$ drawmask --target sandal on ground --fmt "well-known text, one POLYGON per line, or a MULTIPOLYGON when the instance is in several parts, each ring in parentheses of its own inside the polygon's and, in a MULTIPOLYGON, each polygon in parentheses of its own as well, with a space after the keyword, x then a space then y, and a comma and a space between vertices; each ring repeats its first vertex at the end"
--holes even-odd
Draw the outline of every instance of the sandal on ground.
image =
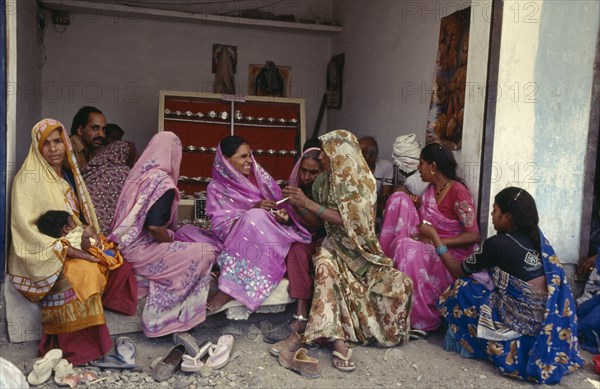
POLYGON ((131 338, 127 337, 119 337, 116 341, 115 350, 117 355, 121 356, 124 361, 128 364, 135 365, 136 361, 135 362, 137 351, 136 353, 136 348, 135 344, 131 338))
POLYGON ((270 354, 277 357, 281 351, 285 351, 294 352, 303 347, 302 340, 300 336, 297 332, 292 332, 288 338, 274 344, 270 349, 270 354))
POLYGON ((153 362, 152 372, 152 376, 157 382, 161 382, 166 381, 171 378, 174 373, 180 366, 182 359, 185 354, 185 345, 179 344, 170 349, 168 353, 163 357, 159 358, 153 362))
POLYGON ((201 360, 206 354, 213 345, 210 341, 207 341, 199 347, 199 351, 196 356, 184 355, 182 358, 181 371, 186 372, 196 372, 200 371, 204 364, 201 360))
POLYGON ((75 386, 79 383, 80 379, 79 375, 75 371, 72 364, 65 359, 61 359, 57 365, 53 368, 54 374, 54 380, 57 386, 70 386, 71 388, 75 386))
POLYGON ((267 343, 274 344, 286 339, 290 336, 293 331, 289 325, 292 322, 290 321, 274 328, 270 328, 263 332, 263 341, 267 343))
POLYGON ((173 333, 172 337, 174 344, 184 344, 186 351, 187 356, 196 356, 200 351, 200 349, 195 338, 191 334, 187 332, 181 332, 177 333, 173 333))
POLYGON ((27 380, 31 385, 35 386, 40 385, 46 382, 50 377, 52 373, 54 367, 59 363, 62 358, 62 350, 58 349, 51 349, 45 354, 43 358, 36 360, 33 365, 33 369, 28 376, 27 380))
POLYGON ((428 334, 426 331, 415 329, 411 329, 409 332, 409 340, 417 340, 424 339, 426 338, 428 334))
POLYGON ((284 350, 279 353, 278 358, 280 365, 299 374, 304 377, 311 378, 316 378, 320 377, 321 372, 318 359, 313 358, 308 355, 308 350, 301 348, 293 352, 284 350))
POLYGON ((91 363, 91 367, 92 366, 105 369, 137 369, 141 367, 134 363, 129 363, 125 360, 123 356, 118 354, 109 354, 111 355, 106 355, 99 359, 91 363))
POLYGON ((229 361, 233 347, 234 341, 234 336, 227 334, 220 337, 216 345, 213 345, 208 349, 209 357, 206 362, 206 366, 207 366, 213 369, 219 369, 226 365, 229 361))
POLYGON ((352 360, 351 361, 352 355, 352 349, 348 348, 347 354, 348 355, 344 356, 339 352, 334 350, 332 354, 334 356, 333 357, 337 358, 342 361, 346 364, 346 366, 342 366, 338 365, 335 363, 335 358, 332 362, 334 367, 339 370, 345 372, 350 372, 355 370, 356 366, 352 360))

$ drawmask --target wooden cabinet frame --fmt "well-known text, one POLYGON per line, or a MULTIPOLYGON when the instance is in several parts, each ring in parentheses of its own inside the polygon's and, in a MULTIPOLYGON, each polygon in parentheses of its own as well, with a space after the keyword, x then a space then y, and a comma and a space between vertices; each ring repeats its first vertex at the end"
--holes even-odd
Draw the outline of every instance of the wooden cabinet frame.
POLYGON ((268 97, 224 95, 219 94, 160 90, 158 131, 172 131, 180 137, 184 151, 181 166, 179 188, 189 194, 204 190, 210 179, 215 150, 219 140, 228 135, 240 135, 249 142, 257 161, 277 180, 287 180, 295 162, 301 154, 301 149, 306 139, 304 99, 295 99, 268 97))

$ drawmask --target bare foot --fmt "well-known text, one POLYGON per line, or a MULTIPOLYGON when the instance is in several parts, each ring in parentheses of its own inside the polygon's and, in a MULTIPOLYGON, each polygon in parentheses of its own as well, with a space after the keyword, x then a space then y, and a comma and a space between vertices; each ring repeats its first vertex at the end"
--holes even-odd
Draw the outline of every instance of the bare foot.
POLYGON ((347 347, 343 339, 338 339, 333 342, 333 351, 332 362, 335 368, 341 371, 348 372, 352 371, 356 369, 356 364, 351 360, 352 354, 352 350, 347 347))
POLYGON ((219 290, 214 294, 208 298, 207 303, 207 310, 211 311, 215 311, 219 309, 224 305, 230 301, 234 298, 225 293, 219 290))

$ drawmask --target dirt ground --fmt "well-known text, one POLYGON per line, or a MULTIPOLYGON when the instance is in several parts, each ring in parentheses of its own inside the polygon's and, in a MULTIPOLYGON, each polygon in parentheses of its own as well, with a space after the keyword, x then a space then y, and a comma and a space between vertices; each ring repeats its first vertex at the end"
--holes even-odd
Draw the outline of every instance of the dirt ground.
MULTIPOLYGON (((228 321, 223 314, 212 315, 192 333, 199 343, 210 339, 214 344, 222 333, 234 334, 236 342, 230 363, 219 371, 207 369, 195 374, 177 372, 168 382, 156 383, 149 374, 151 362, 157 357, 166 353, 173 345, 170 337, 148 339, 141 333, 128 334, 137 345, 137 363, 143 367, 141 372, 95 369, 99 379, 87 386, 94 388, 214 388, 252 387, 281 388, 372 388, 376 387, 393 388, 409 387, 440 388, 525 388, 542 386, 504 377, 489 362, 465 359, 442 349, 442 330, 431 334, 424 340, 416 340, 394 348, 357 347, 354 351, 354 359, 358 367, 353 373, 339 372, 331 366, 331 351, 327 348, 310 350, 310 355, 319 359, 322 372, 320 379, 306 379, 278 365, 277 359, 268 354, 270 345, 263 342, 261 329, 265 330, 285 322, 292 313, 289 308, 286 312, 275 314, 255 314, 245 321, 228 321)), ((0 356, 12 362, 26 374, 31 370, 33 361, 36 357, 37 341, 14 344, 3 342, 0 346, 0 356)), ((556 388, 591 388, 600 389, 600 378, 592 372, 591 353, 583 352, 583 356, 587 363, 583 368, 573 374, 566 376, 556 388)), ((52 388, 57 387, 51 381, 37 388, 52 388)))

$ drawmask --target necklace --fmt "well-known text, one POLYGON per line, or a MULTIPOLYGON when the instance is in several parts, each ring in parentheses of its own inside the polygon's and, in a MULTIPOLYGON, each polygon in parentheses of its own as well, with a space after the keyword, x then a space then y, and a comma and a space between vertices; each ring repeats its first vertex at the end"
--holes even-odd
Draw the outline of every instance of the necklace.
POLYGON ((536 255, 537 255, 537 251, 536 250, 525 247, 515 238, 508 233, 504 234, 509 237, 511 239, 520 247, 524 250, 529 251, 527 252, 532 252, 536 255))
POLYGON ((450 181, 447 181, 435 194, 435 196, 436 200, 438 197, 445 188, 446 188, 450 181))

